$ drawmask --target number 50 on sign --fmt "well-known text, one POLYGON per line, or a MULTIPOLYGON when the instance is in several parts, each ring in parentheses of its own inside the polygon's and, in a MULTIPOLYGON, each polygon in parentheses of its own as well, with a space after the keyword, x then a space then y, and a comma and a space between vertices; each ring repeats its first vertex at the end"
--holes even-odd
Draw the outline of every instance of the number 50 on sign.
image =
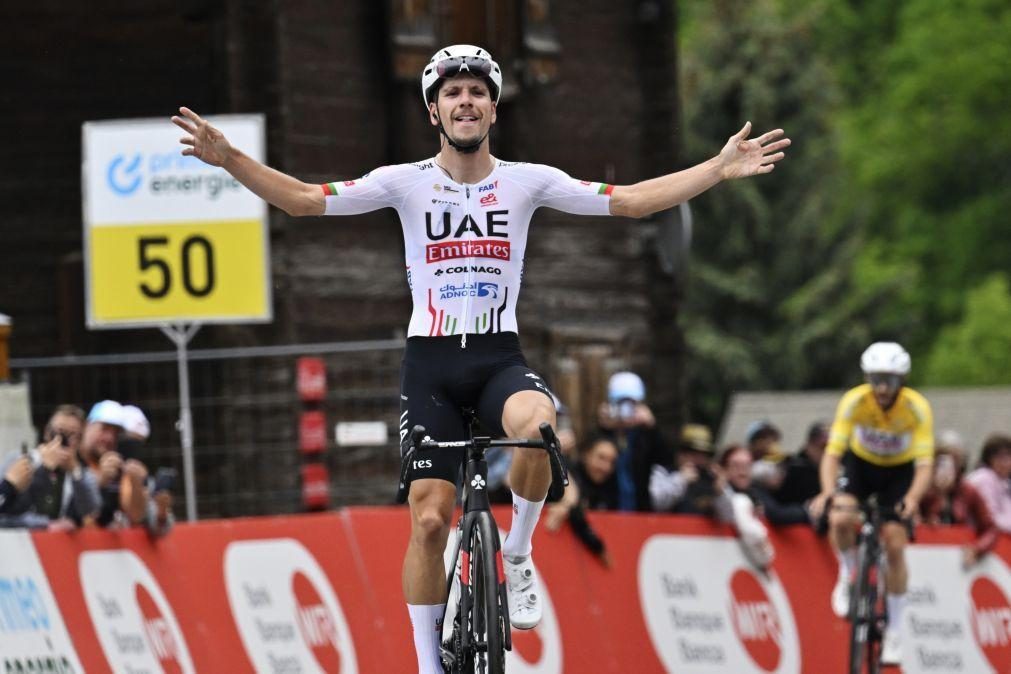
POLYGON ((97 226, 90 229, 90 280, 92 292, 92 318, 103 323, 143 323, 160 320, 173 321, 185 316, 186 320, 215 321, 255 318, 269 313, 266 281, 261 276, 266 273, 264 230, 261 221, 239 221, 97 226))
MULTIPOLYGON (((231 323, 271 321, 272 315, 266 204, 223 170, 182 154, 175 126, 166 118, 87 122, 81 127, 84 164, 83 224, 85 245, 87 321, 89 328, 119 328, 163 325, 167 323, 231 323)), ((263 115, 225 115, 211 121, 251 157, 263 161, 265 125, 263 115)))

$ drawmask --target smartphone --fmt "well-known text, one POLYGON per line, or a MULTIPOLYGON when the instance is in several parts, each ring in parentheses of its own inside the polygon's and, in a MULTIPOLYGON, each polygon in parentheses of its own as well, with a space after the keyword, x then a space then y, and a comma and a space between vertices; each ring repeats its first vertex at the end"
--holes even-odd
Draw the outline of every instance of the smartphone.
POLYGON ((155 480, 154 492, 168 491, 172 491, 177 477, 177 472, 174 468, 162 467, 157 470, 155 480))

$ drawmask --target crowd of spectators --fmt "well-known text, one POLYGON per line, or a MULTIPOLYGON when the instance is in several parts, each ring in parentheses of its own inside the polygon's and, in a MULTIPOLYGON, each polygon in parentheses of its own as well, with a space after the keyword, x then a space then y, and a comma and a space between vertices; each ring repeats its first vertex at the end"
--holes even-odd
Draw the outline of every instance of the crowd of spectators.
MULTIPOLYGON (((547 508, 546 527, 553 532, 567 519, 582 542, 607 564, 606 542, 596 535, 586 517, 587 510, 642 511, 703 515, 730 525, 737 533, 746 555, 759 567, 767 566, 774 558, 766 526, 810 525, 823 532, 825 524, 812 517, 807 506, 820 491, 819 467, 829 438, 830 426, 824 419, 811 422, 803 445, 790 453, 781 446, 782 432, 767 419, 751 422, 741 440, 717 449, 710 428, 697 423, 685 423, 672 444, 658 430, 642 378, 631 372, 618 372, 610 378, 606 401, 599 406, 596 427, 577 443, 573 437, 562 405, 558 422, 567 441, 563 442, 572 484, 564 497, 547 508)), ((966 447, 957 433, 946 429, 937 435, 933 485, 921 502, 918 521, 928 527, 965 523, 975 531, 974 541, 963 548, 965 563, 970 566, 993 548, 999 532, 1011 533, 1011 436, 992 435, 985 441, 977 468, 968 471, 966 447)))
POLYGON ((65 531, 91 526, 106 528, 144 526, 154 537, 166 534, 173 526, 171 485, 166 481, 156 482, 150 475, 147 467, 136 455, 150 435, 150 424, 141 409, 105 399, 94 405, 88 414, 75 405, 60 405, 52 413, 43 430, 40 444, 35 449, 12 453, 0 460, 0 527, 21 527, 65 531))

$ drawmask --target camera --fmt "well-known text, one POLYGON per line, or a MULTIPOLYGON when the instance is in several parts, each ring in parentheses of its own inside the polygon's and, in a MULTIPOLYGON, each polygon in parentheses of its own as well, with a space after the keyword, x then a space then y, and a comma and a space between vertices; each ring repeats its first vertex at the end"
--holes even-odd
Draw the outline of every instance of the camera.
POLYGON ((628 399, 624 399, 616 403, 612 403, 610 407, 610 412, 612 417, 625 422, 630 421, 634 418, 635 414, 636 404, 634 400, 628 399))
POLYGON ((177 477, 177 472, 174 468, 162 467, 157 470, 155 480, 154 488, 153 492, 156 493, 164 491, 172 491, 177 477))

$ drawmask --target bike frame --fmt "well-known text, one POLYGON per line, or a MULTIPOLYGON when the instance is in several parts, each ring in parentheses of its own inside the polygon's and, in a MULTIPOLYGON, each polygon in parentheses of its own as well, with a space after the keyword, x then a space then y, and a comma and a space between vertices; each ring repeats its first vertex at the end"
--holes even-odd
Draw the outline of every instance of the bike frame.
POLYGON ((873 494, 861 508, 865 515, 864 521, 860 527, 857 549, 858 566, 856 582, 852 589, 851 606, 849 619, 852 624, 850 652, 850 674, 862 674, 864 662, 870 674, 877 674, 880 670, 880 652, 888 617, 885 590, 886 565, 880 538, 882 522, 876 498, 873 494))
MULTIPOLYGON (((462 501, 462 513, 457 525, 458 537, 447 578, 447 597, 451 596, 458 562, 461 570, 459 605, 456 618, 460 635, 460 651, 456 656, 468 654, 476 645, 472 643, 473 627, 469 622, 475 600, 473 591, 475 579, 470 577, 472 555, 485 552, 471 547, 475 531, 480 534, 482 546, 491 546, 494 560, 498 612, 502 625, 502 647, 504 651, 512 650, 511 627, 508 615, 507 589, 498 528, 493 516, 486 488, 488 467, 484 452, 490 447, 520 447, 544 449, 548 454, 554 481, 566 487, 568 483, 567 473, 561 460, 557 438, 549 424, 540 425, 541 440, 517 439, 493 439, 488 436, 474 436, 475 419, 468 415, 468 441, 437 442, 426 436, 424 428, 417 426, 411 431, 411 447, 402 459, 401 479, 397 496, 398 503, 406 500, 408 488, 407 477, 410 462, 415 452, 442 449, 464 449, 466 453, 462 501)), ((486 635, 499 626, 484 625, 486 635)))

